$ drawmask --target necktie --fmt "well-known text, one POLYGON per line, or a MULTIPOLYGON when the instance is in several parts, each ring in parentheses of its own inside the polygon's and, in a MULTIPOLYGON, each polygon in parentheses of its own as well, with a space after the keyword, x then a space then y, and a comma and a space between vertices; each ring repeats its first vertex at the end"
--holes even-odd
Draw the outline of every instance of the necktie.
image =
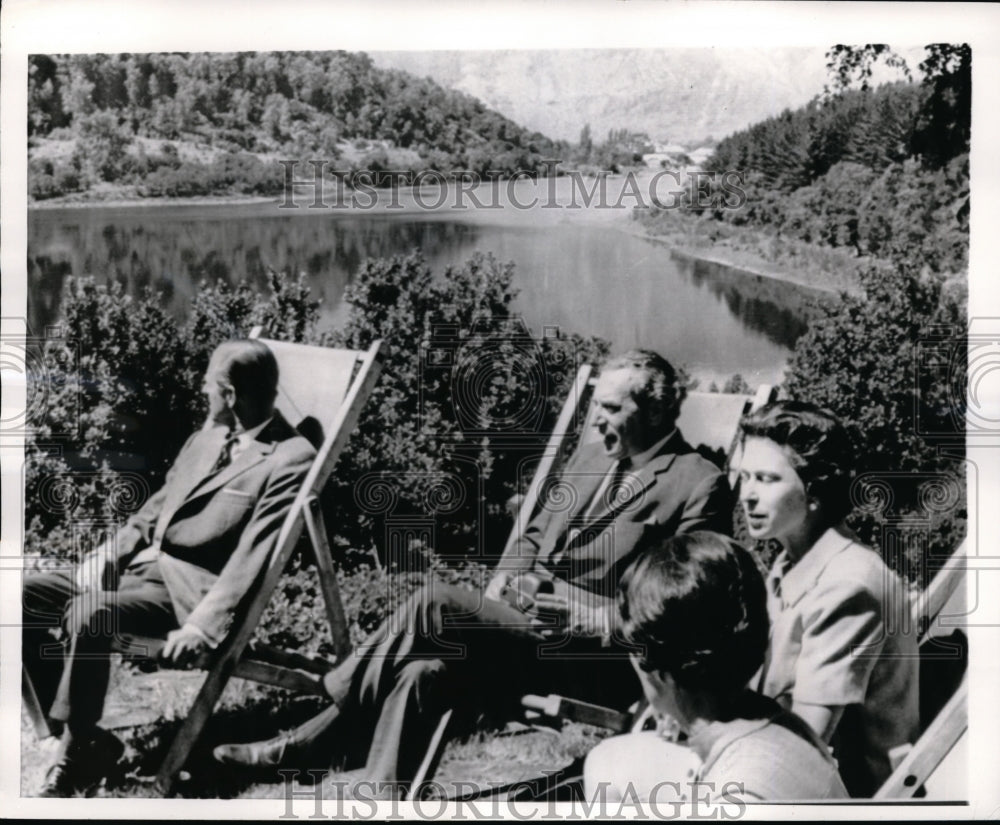
POLYGON ((627 486, 623 484, 625 474, 631 466, 631 461, 628 457, 620 460, 610 473, 605 478, 595 491, 594 495, 583 512, 586 519, 590 519, 597 513, 614 509, 618 496, 623 494, 623 489, 627 486))
POLYGON ((558 564, 565 556, 566 546, 576 540, 580 534, 583 524, 593 519, 596 513, 614 509, 616 497, 622 493, 624 476, 631 465, 631 460, 626 458, 619 461, 598 486, 589 502, 577 516, 569 519, 566 532, 561 535, 548 559, 550 564, 558 564))
POLYGON ((239 437, 238 433, 234 431, 230 431, 223 445, 218 458, 213 468, 212 473, 217 473, 231 463, 233 449, 239 437))
POLYGON ((619 461, 614 475, 608 487, 606 494, 606 499, 610 510, 613 509, 616 505, 620 504, 622 499, 627 495, 627 486, 624 482, 626 473, 631 469, 631 459, 626 457, 619 461))

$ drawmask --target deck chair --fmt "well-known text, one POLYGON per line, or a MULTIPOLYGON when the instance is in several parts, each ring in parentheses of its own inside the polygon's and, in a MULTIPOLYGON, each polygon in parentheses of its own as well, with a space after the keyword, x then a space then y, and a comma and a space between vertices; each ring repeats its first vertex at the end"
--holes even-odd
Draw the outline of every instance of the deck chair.
MULTIPOLYGON (((774 399, 777 389, 769 385, 763 385, 752 395, 690 391, 682 405, 677 425, 685 440, 728 472, 734 481, 736 456, 739 448, 738 425, 742 416, 774 399)), ((514 526, 505 545, 505 555, 523 533, 540 505, 540 494, 549 479, 555 477, 568 460, 575 435, 579 435, 578 446, 598 440, 599 434, 590 424, 593 413, 590 401, 596 382, 592 365, 586 364, 580 367, 528 489, 520 501, 514 526)), ((632 722, 633 715, 559 696, 541 697, 529 695, 522 700, 528 721, 542 721, 560 716, 620 730, 632 722)), ((418 797, 432 777, 447 741, 451 717, 450 710, 442 717, 421 767, 411 786, 410 797, 418 797)))
POLYGON ((965 589, 967 564, 967 541, 963 541, 925 589, 912 603, 913 619, 918 629, 920 649, 921 735, 915 744, 896 749, 890 756, 895 765, 894 771, 874 795, 875 799, 896 799, 913 797, 920 794, 935 798, 954 797, 954 789, 949 786, 950 764, 961 758, 963 746, 967 747, 968 719, 968 693, 967 650, 964 633, 958 628, 965 615, 965 589))
MULTIPOLYGON (((170 794, 177 774, 186 762, 229 679, 233 676, 323 696, 322 676, 335 664, 328 660, 251 642, 252 636, 284 570, 305 529, 314 554, 336 656, 340 659, 351 650, 346 617, 343 609, 319 499, 380 372, 380 341, 375 341, 367 351, 342 350, 266 340, 258 327, 249 335, 268 345, 278 361, 280 379, 275 407, 318 449, 316 456, 284 522, 260 586, 240 607, 227 637, 217 649, 196 664, 207 672, 199 691, 158 772, 153 789, 162 796, 170 794)), ((165 640, 131 636, 116 640, 116 649, 127 657, 156 661, 165 640)), ((24 696, 26 708, 40 736, 50 733, 37 699, 29 693, 24 696)))

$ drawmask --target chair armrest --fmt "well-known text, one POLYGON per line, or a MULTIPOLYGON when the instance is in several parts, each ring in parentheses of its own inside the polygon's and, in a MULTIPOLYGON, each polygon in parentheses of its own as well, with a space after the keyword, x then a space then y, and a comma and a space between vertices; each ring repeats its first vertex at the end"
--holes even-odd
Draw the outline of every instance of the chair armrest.
POLYGON ((610 729, 617 732, 626 732, 632 725, 632 714, 597 705, 552 694, 545 697, 530 694, 522 697, 522 705, 528 710, 548 718, 560 718, 610 729))

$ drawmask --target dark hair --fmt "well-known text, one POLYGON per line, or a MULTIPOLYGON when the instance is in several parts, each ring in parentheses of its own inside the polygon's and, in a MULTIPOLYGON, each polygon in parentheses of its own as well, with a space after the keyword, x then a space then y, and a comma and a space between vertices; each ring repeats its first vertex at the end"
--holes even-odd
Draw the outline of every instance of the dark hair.
POLYGON ((634 349, 612 358, 602 366, 602 373, 625 368, 633 371, 636 377, 630 385, 630 394, 640 408, 648 414, 659 413, 661 427, 665 428, 672 427, 678 418, 680 406, 686 395, 686 389, 680 382, 676 371, 668 361, 653 350, 634 349))
POLYGON ((785 449, 791 463, 805 486, 807 494, 819 501, 821 517, 831 525, 842 520, 851 510, 849 495, 852 474, 856 461, 855 451, 847 430, 832 412, 807 402, 786 400, 774 402, 745 416, 740 424, 742 442, 749 437, 767 438, 785 449))
POLYGON ((244 339, 225 342, 219 345, 214 354, 220 358, 220 373, 233 388, 238 397, 260 404, 271 404, 277 394, 278 378, 278 366, 274 355, 270 348, 260 341, 252 339, 244 339))
POLYGON ((667 672, 684 689, 724 695, 743 689, 764 660, 769 633, 764 580, 750 553, 730 538, 710 531, 698 531, 665 539, 655 539, 626 570, 620 582, 617 603, 625 640, 643 649, 638 662, 642 669, 667 672))

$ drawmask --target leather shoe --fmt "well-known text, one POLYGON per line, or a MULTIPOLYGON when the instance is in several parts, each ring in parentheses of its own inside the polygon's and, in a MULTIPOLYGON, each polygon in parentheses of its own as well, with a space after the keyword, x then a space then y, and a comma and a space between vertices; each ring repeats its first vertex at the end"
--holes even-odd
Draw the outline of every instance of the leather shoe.
POLYGON ((91 795, 117 762, 124 751, 124 744, 110 733, 99 729, 91 740, 81 745, 74 746, 48 769, 39 796, 47 798, 60 798, 91 795))
POLYGON ((243 744, 224 744, 213 749, 213 759, 222 764, 246 767, 269 768, 285 766, 298 756, 298 749, 292 737, 288 735, 280 735, 268 740, 243 744))

